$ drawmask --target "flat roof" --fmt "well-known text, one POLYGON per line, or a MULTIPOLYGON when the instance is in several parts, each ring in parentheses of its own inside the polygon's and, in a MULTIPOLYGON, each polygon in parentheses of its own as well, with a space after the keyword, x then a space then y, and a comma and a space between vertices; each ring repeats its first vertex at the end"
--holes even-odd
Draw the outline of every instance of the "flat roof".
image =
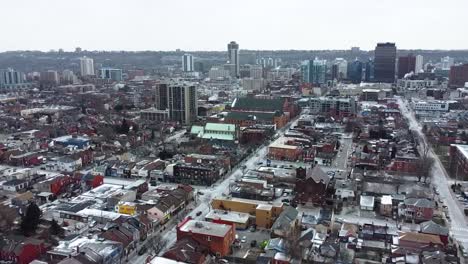
POLYGON ((232 227, 229 225, 214 223, 209 222, 205 221, 193 220, 188 220, 184 225, 179 228, 180 231, 185 232, 189 232, 202 234, 207 235, 220 237, 224 237, 231 229, 232 227))
POLYGON ((269 147, 274 148, 292 149, 297 149, 300 147, 291 145, 286 145, 285 143, 287 139, 286 137, 281 137, 279 138, 269 145, 269 147))
POLYGON ((186 264, 188 263, 176 261, 171 259, 169 259, 162 257, 156 257, 152 259, 151 260, 150 264, 186 264))
POLYGON ((236 212, 231 212, 223 210, 211 210, 205 217, 205 219, 217 220, 218 219, 230 222, 244 224, 248 222, 250 215, 246 213, 236 212))
POLYGON ((256 200, 239 198, 233 197, 226 197, 218 196, 220 197, 216 197, 213 199, 228 201, 240 202, 244 203, 262 205, 268 205, 276 207, 282 207, 284 203, 280 202, 272 202, 256 200))

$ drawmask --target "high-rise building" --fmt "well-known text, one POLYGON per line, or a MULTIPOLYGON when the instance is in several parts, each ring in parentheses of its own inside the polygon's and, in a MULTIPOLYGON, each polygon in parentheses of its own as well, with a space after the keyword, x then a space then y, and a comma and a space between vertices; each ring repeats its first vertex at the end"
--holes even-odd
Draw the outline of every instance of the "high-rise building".
POLYGON ((81 57, 83 58, 80 58, 80 70, 81 76, 91 76, 95 75, 94 68, 94 62, 92 58, 85 57, 81 57))
POLYGON ((347 77, 348 64, 346 60, 342 58, 336 58, 332 67, 332 79, 336 79, 341 80, 348 78, 347 77))
POLYGON ((423 69, 423 63, 424 59, 422 55, 416 55, 415 71, 415 75, 416 74, 420 73, 423 69))
POLYGON ((231 41, 228 45, 228 59, 230 64, 234 64, 235 66, 235 76, 238 77, 239 77, 239 71, 240 67, 239 58, 239 43, 238 45, 235 41, 231 41))
POLYGON ((374 61, 370 59, 366 62, 365 67, 365 81, 368 82, 373 82, 375 77, 375 68, 374 61))
POLYGON ((59 76, 57 71, 49 70, 50 71, 42 72, 40 74, 40 81, 42 84, 53 85, 57 85, 59 82, 59 76))
POLYGON ((105 79, 114 81, 119 82, 123 80, 123 76, 122 71, 121 69, 109 68, 105 67, 107 68, 101 68, 99 77, 102 79, 105 79))
POLYGON ((374 81, 378 82, 391 83, 395 82, 395 73, 396 53, 397 49, 396 48, 395 43, 378 43, 375 49, 374 68, 374 81))
POLYGON ((412 72, 414 73, 415 71, 416 61, 416 57, 411 54, 410 54, 406 56, 400 56, 398 59, 398 75, 397 73, 398 79, 402 79, 406 74, 412 72))
POLYGON ((449 70, 454 64, 454 58, 452 58, 448 56, 441 58, 441 68, 444 70, 449 70))
POLYGON ((183 72, 190 72, 194 71, 194 63, 193 56, 190 54, 184 54, 182 57, 182 68, 183 72))
POLYGON ((468 64, 462 64, 464 65, 459 65, 453 66, 450 68, 449 79, 449 86, 452 87, 464 87, 467 82, 468 84, 468 64))
POLYGON ((73 71, 69 70, 64 70, 62 73, 61 79, 61 83, 66 84, 74 84, 78 81, 76 76, 73 71))
POLYGON ((24 73, 16 71, 13 69, 10 68, 6 69, 0 70, 0 89, 8 89, 13 88, 18 85, 25 83, 25 77, 24 73))
POLYGON ((263 67, 260 65, 250 65, 250 77, 254 79, 259 79, 263 78, 263 67))
POLYGON ((326 60, 320 60, 316 58, 315 60, 308 60, 303 62, 301 69, 303 77, 303 81, 307 83, 311 83, 317 85, 324 84, 326 81, 326 75, 327 67, 326 60))
POLYGON ((354 61, 349 63, 348 65, 347 74, 348 78, 352 83, 357 84, 361 83, 362 80, 363 64, 361 61, 357 60, 354 61))
POLYGON ((189 125, 196 121, 197 115, 197 88, 194 83, 180 82, 173 80, 167 80, 169 81, 164 81, 156 85, 156 100, 155 104, 157 109, 162 110, 167 110, 169 115, 169 119, 173 121, 177 121, 183 124, 189 125))

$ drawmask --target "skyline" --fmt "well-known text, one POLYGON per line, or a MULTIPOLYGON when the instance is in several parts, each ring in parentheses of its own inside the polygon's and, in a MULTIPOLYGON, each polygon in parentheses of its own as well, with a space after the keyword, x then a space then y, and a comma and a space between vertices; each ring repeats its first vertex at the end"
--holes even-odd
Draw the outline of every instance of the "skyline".
POLYGON ((400 0, 393 1, 381 0, 377 6, 373 0, 321 2, 298 0, 291 1, 287 4, 283 1, 255 2, 240 0, 234 5, 227 7, 214 0, 193 1, 183 0, 169 3, 144 0, 131 1, 125 0, 81 1, 79 5, 71 7, 58 0, 38 1, 21 0, 2 4, 4 19, 15 26, 4 27, 3 32, 4 38, 0 44, 0 51, 35 50, 45 51, 62 49, 72 51, 77 47, 91 51, 97 50, 130 51, 170 51, 178 49, 186 51, 225 51, 228 43, 233 40, 240 44, 240 50, 346 50, 356 45, 363 50, 373 50, 377 42, 395 42, 398 49, 449 50, 466 50, 468 46, 468 37, 458 30, 468 26, 468 21, 463 20, 464 10, 468 10, 468 2, 461 0, 447 0, 442 3, 436 0, 407 2, 400 0))

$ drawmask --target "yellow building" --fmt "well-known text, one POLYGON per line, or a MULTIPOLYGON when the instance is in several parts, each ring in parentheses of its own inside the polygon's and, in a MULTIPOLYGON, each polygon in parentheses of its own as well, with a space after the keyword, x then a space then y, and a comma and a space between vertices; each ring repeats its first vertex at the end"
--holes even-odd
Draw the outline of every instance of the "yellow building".
POLYGON ((263 201, 245 199, 228 197, 217 197, 212 200, 212 208, 214 209, 223 210, 246 213, 251 215, 255 217, 255 222, 258 228, 271 228, 273 223, 283 210, 283 203, 275 203, 263 201))
POLYGON ((137 211, 137 208, 135 203, 127 202, 119 202, 116 206, 116 210, 118 213, 130 215, 135 215, 137 211))

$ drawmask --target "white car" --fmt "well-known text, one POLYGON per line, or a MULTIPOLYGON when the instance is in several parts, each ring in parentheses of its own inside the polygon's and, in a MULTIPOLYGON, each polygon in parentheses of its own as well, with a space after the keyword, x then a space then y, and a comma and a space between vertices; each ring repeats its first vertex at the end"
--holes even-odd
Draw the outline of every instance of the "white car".
POLYGON ((241 243, 245 243, 246 241, 246 236, 243 236, 241 240, 241 243))

